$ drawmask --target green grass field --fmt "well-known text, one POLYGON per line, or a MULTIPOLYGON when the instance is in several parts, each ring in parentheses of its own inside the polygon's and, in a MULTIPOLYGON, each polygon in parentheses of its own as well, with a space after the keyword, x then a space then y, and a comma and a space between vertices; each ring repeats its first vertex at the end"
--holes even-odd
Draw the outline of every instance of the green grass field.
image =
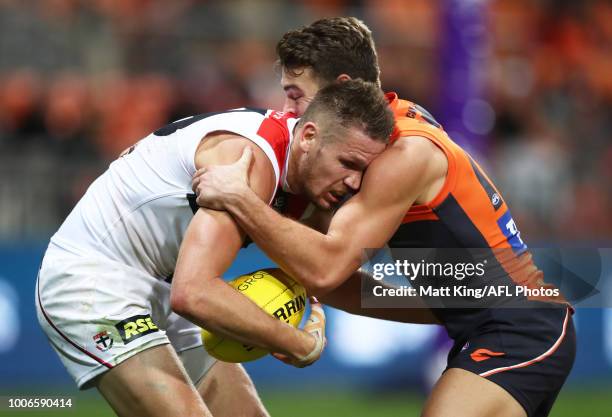
MULTIPOLYGON (((332 390, 327 391, 287 392, 263 390, 260 395, 272 416, 311 417, 385 417, 418 416, 424 398, 414 394, 403 395, 398 393, 383 395, 375 395, 367 392, 332 390)), ((599 387, 595 389, 566 389, 560 396, 550 417, 612 417, 612 387, 599 387)), ((115 415, 95 390, 83 393, 72 392, 73 409, 42 410, 8 409, 4 403, 0 409, 0 416, 31 417, 39 416, 60 417, 109 417, 115 415)), ((6 402, 6 395, 2 400, 6 402)))

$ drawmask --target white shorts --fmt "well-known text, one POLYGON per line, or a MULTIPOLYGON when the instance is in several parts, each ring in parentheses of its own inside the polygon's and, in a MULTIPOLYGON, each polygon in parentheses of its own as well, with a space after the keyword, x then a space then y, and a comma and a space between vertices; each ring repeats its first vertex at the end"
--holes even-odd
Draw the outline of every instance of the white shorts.
POLYGON ((203 349, 199 327, 173 312, 170 307, 170 284, 136 269, 111 260, 80 257, 67 253, 51 245, 45 254, 38 277, 35 296, 38 320, 64 365, 81 390, 89 388, 94 378, 143 350, 169 342, 180 356, 193 382, 197 383, 216 361, 203 349))

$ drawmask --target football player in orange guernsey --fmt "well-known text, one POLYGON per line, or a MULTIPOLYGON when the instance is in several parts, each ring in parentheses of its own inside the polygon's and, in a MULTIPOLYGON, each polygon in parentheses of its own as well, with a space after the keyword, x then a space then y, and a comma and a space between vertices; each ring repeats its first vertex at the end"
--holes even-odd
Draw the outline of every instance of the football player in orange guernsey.
MULTIPOLYGON (((442 323, 455 343, 449 354, 447 368, 438 381, 424 407, 422 415, 428 417, 462 417, 493 416, 500 417, 547 416, 572 367, 575 355, 575 337, 570 308, 561 296, 540 298, 514 297, 514 308, 492 308, 476 304, 471 308, 438 308, 444 303, 434 296, 423 300, 431 309, 362 310, 359 304, 359 279, 351 278, 361 265, 364 248, 394 247, 417 248, 479 248, 488 250, 487 261, 498 266, 494 279, 496 283, 533 288, 549 287, 536 267, 501 194, 476 162, 452 140, 430 114, 418 105, 388 93, 387 98, 396 118, 396 126, 389 147, 370 164, 362 180, 360 191, 345 202, 355 184, 333 192, 327 198, 331 210, 318 210, 305 222, 317 231, 278 213, 261 201, 247 186, 246 175, 249 165, 244 159, 234 165, 210 168, 195 175, 193 185, 200 205, 228 211, 251 237, 282 269, 301 282, 310 294, 319 296, 329 304, 352 312, 400 321, 442 323)), ((356 18, 333 18, 320 20, 306 27, 286 33, 276 46, 282 74, 281 85, 285 92, 284 111, 302 114, 318 90, 328 84, 354 78, 380 83, 377 56, 370 29, 356 18)))

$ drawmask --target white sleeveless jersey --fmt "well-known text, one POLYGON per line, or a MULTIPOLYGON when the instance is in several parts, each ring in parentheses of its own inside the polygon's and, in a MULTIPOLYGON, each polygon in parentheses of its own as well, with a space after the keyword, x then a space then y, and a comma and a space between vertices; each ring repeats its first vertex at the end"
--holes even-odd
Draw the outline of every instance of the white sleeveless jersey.
POLYGON ((289 115, 269 110, 237 109, 226 112, 194 116, 169 124, 143 139, 126 155, 111 163, 108 170, 92 184, 51 240, 51 246, 56 246, 74 255, 110 259, 144 271, 155 277, 164 278, 173 275, 180 246, 187 228, 197 208, 191 188, 192 177, 196 170, 194 159, 197 146, 204 137, 213 131, 226 131, 238 134, 254 142, 264 151, 273 166, 276 177, 276 189, 285 170, 293 129, 298 120, 289 115))

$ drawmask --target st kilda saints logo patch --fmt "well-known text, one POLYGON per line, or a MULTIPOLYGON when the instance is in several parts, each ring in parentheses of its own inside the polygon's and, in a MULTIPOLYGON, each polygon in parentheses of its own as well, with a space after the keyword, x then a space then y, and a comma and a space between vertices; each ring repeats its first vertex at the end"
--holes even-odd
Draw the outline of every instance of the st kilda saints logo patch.
POLYGON ((113 341, 112 335, 111 335, 106 331, 102 331, 97 334, 93 336, 93 339, 96 344, 96 348, 101 351, 106 351, 112 348, 114 340, 113 341))

